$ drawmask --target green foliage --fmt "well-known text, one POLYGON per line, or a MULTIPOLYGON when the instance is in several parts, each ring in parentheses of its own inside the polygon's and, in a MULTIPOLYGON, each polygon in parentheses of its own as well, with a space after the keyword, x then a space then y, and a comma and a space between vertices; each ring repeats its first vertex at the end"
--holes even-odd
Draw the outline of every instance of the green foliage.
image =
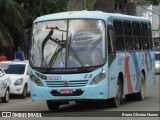
POLYGON ((67 1, 69 0, 15 0, 20 4, 22 4, 27 13, 27 24, 26 29, 27 27, 31 27, 31 26, 34 20, 35 19, 40 16, 47 14, 51 14, 53 13, 65 11, 67 7, 67 1))
POLYGON ((149 0, 152 1, 154 5, 159 5, 160 4, 160 0, 149 0))
POLYGON ((2 46, 6 46, 6 47, 11 45, 12 47, 13 45, 13 39, 14 33, 20 33, 23 29, 25 24, 24 20, 25 12, 21 6, 14 1, 12 0, 0 0, 0 43, 2 46))
POLYGON ((153 3, 153 5, 159 5, 160 4, 160 0, 140 0, 141 3, 148 1, 152 1, 153 3))
POLYGON ((89 10, 93 10, 93 5, 92 4, 93 0, 86 0, 86 9, 89 10))

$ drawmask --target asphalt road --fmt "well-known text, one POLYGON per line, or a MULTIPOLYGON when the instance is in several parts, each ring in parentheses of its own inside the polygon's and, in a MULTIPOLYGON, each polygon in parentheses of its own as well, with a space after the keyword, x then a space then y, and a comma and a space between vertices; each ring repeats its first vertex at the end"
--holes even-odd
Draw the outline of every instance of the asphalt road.
MULTIPOLYGON (((49 111, 45 101, 32 101, 30 97, 25 98, 27 99, 23 99, 15 98, 10 100, 9 103, 2 103, 0 100, 0 111, 31 111, 47 113, 53 114, 58 113, 58 117, 56 120, 63 116, 64 115, 65 116, 69 113, 70 118, 73 114, 73 116, 83 117, 82 114, 83 113, 89 112, 89 117, 98 115, 97 116, 97 117, 101 116, 97 114, 101 113, 102 115, 102 113, 107 114, 107 112, 114 111, 125 111, 134 111, 140 113, 142 113, 139 111, 160 111, 160 76, 156 75, 156 85, 146 90, 146 97, 144 101, 125 101, 120 107, 116 108, 104 107, 102 103, 102 102, 85 103, 79 104, 72 102, 68 105, 65 105, 61 106, 59 111, 54 111, 56 112, 50 111, 49 111)), ((150 117, 152 118, 141 117, 142 120, 144 119, 146 120, 147 119, 149 120, 154 117, 150 117)), ((124 117, 120 117, 118 119, 125 119, 124 117)), ((159 120, 159 118, 157 117, 153 118, 159 120)), ((70 119, 68 118, 68 117, 64 119, 70 119)), ((112 116, 111 119, 114 119, 112 116)), ((138 117, 134 117, 133 119, 136 118, 138 117)), ((103 119, 102 116, 101 119, 103 119)), ((69 120, 72 120, 72 117, 71 119, 69 120)), ((115 114, 117 113, 112 113, 115 114)))

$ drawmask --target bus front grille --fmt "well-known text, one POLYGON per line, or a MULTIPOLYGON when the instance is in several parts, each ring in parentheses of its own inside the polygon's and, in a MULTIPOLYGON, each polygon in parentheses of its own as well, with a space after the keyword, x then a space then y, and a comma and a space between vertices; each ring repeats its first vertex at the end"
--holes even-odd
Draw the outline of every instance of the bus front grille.
POLYGON ((79 87, 86 86, 86 85, 88 82, 88 80, 75 80, 77 81, 73 80, 75 81, 71 80, 69 81, 45 81, 47 87, 79 87))

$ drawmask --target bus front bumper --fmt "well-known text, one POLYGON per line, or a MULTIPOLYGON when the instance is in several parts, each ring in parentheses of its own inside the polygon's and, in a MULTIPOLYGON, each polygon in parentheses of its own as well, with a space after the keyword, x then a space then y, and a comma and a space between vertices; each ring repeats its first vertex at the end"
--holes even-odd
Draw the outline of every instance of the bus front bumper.
POLYGON ((81 100, 103 100, 108 98, 108 86, 106 81, 102 81, 99 83, 95 85, 87 85, 83 87, 55 87, 57 88, 51 87, 53 88, 42 86, 38 86, 31 81, 30 83, 31 85, 31 97, 33 101, 36 100, 53 100, 58 101, 64 100, 68 101, 81 100), (61 94, 61 92, 59 92, 63 90, 70 91, 70 90, 73 91, 73 94, 61 94))

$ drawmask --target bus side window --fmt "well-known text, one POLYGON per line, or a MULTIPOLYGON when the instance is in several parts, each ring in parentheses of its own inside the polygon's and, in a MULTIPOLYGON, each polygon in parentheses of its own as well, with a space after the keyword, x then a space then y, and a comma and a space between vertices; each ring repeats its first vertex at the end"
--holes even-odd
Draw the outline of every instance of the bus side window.
POLYGON ((119 51, 124 51, 125 50, 124 43, 123 29, 122 22, 121 20, 114 20, 113 22, 114 28, 116 39, 116 50, 119 51))
POLYGON ((141 31, 142 41, 143 45, 142 43, 143 47, 143 50, 148 50, 150 48, 149 44, 148 31, 147 23, 141 23, 141 31))
POLYGON ((124 21, 123 24, 124 31, 125 41, 126 50, 134 50, 133 40, 132 37, 132 33, 131 22, 129 21, 124 21))
POLYGON ((135 50, 141 50, 142 43, 141 42, 140 30, 140 26, 139 22, 133 22, 132 25, 133 34, 133 38, 134 42, 135 50))
POLYGON ((148 23, 148 35, 150 43, 150 49, 153 50, 153 43, 152 34, 151 27, 151 23, 148 23))
POLYGON ((111 54, 115 53, 115 45, 114 47, 115 43, 115 35, 113 31, 113 27, 110 25, 108 25, 108 53, 111 54))

